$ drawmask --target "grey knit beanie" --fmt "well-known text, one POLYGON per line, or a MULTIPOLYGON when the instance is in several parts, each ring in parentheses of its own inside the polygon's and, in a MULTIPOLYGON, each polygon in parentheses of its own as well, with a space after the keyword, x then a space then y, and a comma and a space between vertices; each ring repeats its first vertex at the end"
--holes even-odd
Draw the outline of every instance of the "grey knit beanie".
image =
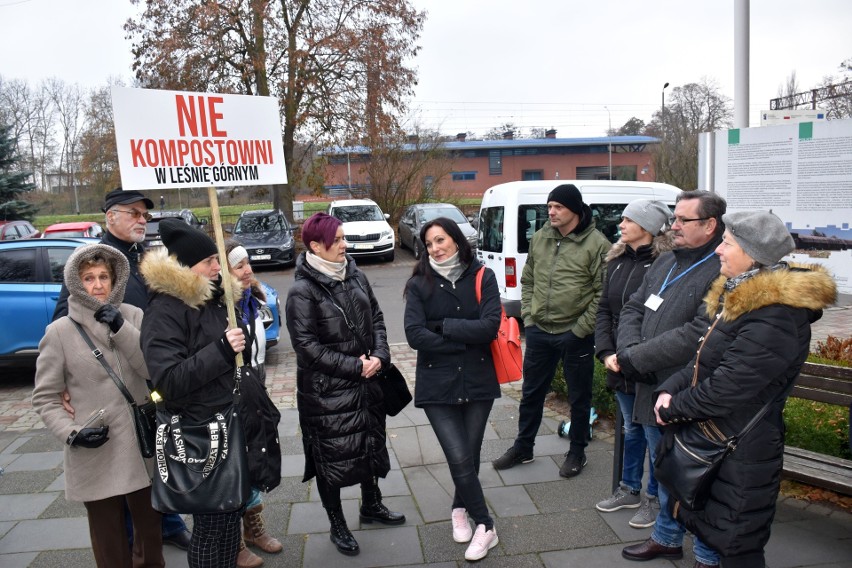
POLYGON ((622 213, 622 216, 628 218, 636 223, 653 236, 661 235, 668 227, 669 218, 672 214, 670 209, 663 203, 659 201, 644 199, 638 199, 629 203, 622 213))
POLYGON ((761 265, 768 266, 774 265, 786 255, 794 250, 795 244, 788 230, 782 221, 775 214, 765 211, 741 211, 724 214, 722 219, 725 226, 745 253, 761 265))

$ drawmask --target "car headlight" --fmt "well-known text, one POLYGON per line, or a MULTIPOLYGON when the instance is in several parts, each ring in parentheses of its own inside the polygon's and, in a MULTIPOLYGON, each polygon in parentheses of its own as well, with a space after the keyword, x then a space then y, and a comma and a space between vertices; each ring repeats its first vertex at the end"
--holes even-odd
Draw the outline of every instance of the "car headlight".
POLYGON ((389 230, 383 230, 381 234, 381 238, 385 238, 390 237, 393 235, 393 231, 389 230))

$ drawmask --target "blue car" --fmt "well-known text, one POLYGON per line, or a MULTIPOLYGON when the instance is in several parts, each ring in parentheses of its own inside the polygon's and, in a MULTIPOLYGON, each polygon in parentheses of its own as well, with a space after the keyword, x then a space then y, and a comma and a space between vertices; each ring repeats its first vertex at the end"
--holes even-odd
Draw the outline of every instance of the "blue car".
POLYGON ((77 247, 99 241, 92 238, 48 238, 10 241, 0 243, 0 360, 33 360, 37 355, 38 345, 53 314, 63 281, 65 264, 68 258, 77 247))
MULTIPOLYGON (((38 345, 44 334, 46 326, 50 323, 63 281, 65 263, 75 249, 85 244, 97 243, 100 239, 88 238, 45 238, 0 242, 0 361, 33 361, 37 356, 38 345)), ((280 304, 276 290, 261 282, 268 304, 264 311, 264 322, 268 347, 274 346, 280 339, 280 304)))

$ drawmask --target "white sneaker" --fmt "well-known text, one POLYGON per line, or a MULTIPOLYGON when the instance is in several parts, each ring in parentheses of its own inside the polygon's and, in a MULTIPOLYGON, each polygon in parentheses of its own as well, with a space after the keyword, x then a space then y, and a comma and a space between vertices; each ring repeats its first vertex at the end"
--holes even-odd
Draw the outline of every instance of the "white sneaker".
POLYGON ((454 508, 452 511, 453 540, 458 543, 463 543, 468 542, 472 539, 473 532, 470 526, 465 508, 454 508))
POLYGON ((496 529, 486 531, 485 525, 481 524, 477 526, 471 542, 465 553, 465 559, 469 561, 474 561, 482 559, 487 555, 489 550, 497 545, 499 541, 498 537, 496 533, 496 529))

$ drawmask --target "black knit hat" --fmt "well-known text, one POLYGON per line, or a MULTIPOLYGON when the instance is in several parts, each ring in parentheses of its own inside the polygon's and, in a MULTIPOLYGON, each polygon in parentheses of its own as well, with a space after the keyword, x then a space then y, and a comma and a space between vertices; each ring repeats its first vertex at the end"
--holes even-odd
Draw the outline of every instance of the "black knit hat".
POLYGON ((159 224, 160 233, 163 243, 170 254, 174 254, 180 263, 190 268, 199 262, 218 252, 216 245, 206 233, 189 225, 185 221, 176 219, 163 219, 159 224))
POLYGON ((578 215, 582 214, 584 204, 581 193, 577 187, 572 184, 563 184, 553 189, 548 196, 547 202, 555 201, 565 206, 574 213, 578 215))

